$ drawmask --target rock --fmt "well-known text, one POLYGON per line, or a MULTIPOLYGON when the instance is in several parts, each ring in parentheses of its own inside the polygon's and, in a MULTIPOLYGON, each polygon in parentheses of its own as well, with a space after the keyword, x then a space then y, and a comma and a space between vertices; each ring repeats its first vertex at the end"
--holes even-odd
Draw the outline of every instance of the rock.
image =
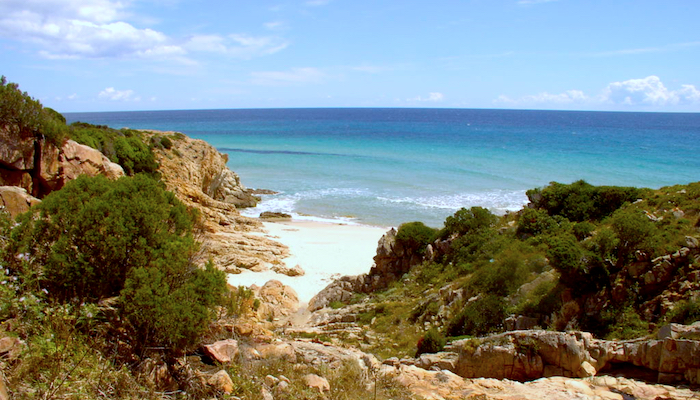
POLYGON ((253 232, 262 230, 262 223, 257 219, 241 216, 236 207, 254 206, 258 200, 240 182, 238 176, 226 167, 227 156, 220 153, 208 143, 169 132, 143 131, 147 135, 171 135, 173 146, 169 149, 154 149, 156 160, 160 164, 159 171, 167 189, 171 191, 187 206, 197 209, 202 217, 201 254, 194 260, 202 266, 211 259, 217 268, 230 273, 240 273, 242 269, 253 270, 267 270, 269 265, 282 264, 282 260, 289 255, 288 247, 253 232))
POLYGON ((217 362, 224 364, 232 362, 239 355, 239 348, 238 341, 233 339, 226 339, 228 340, 218 341, 210 345, 203 346, 204 352, 205 354, 217 362))
POLYGON ((280 381, 280 379, 275 377, 271 375, 266 375, 264 379, 265 384, 269 387, 273 387, 279 383, 280 381))
POLYGON ((292 216, 288 214, 280 212, 275 212, 265 211, 267 212, 262 212, 259 217, 260 219, 270 221, 290 221, 292 218, 292 216))
POLYGON ((290 388, 290 383, 286 381, 280 381, 275 387, 275 394, 279 395, 283 395, 289 392, 290 388))
POLYGON ((0 186, 0 207, 4 208, 4 210, 8 212, 13 219, 20 214, 28 211, 31 206, 39 203, 40 200, 28 194, 26 190, 23 188, 12 186, 0 186))
POLYGON ((320 393, 329 392, 331 388, 329 383, 326 378, 321 377, 315 374, 308 374, 304 376, 304 383, 310 388, 314 389, 318 389, 320 393))
POLYGON ((279 265, 274 265, 272 268, 273 271, 277 273, 286 275, 292 277, 298 276, 302 276, 306 273, 298 264, 292 268, 288 267, 284 264, 279 265))
POLYGON ((5 359, 10 361, 15 360, 20 357, 21 354, 24 349, 24 344, 18 337, 5 336, 0 339, 0 356, 5 359))
POLYGON ((274 400, 274 398, 273 396, 267 388, 263 387, 261 389, 261 396, 263 400, 274 400))
POLYGON ((261 302, 258 313, 262 319, 272 319, 290 315, 297 311, 299 308, 298 296, 292 287, 287 286, 276 280, 270 280, 257 291, 256 296, 261 302))
POLYGON ((224 370, 220 370, 209 378, 206 382, 217 390, 222 392, 226 394, 231 394, 234 389, 234 385, 232 380, 228 372, 224 370))
POLYGON ((262 359, 283 359, 292 362, 296 362, 296 353, 294 348, 291 344, 283 342, 284 343, 260 344, 255 346, 255 348, 262 359))

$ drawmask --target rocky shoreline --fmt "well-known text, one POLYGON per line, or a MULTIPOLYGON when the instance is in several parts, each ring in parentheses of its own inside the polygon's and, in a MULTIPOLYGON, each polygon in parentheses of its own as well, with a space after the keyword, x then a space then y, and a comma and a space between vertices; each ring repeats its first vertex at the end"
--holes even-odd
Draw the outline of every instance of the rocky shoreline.
MULTIPOLYGON (((300 310, 298 297, 294 290, 276 280, 251 290, 260 304, 237 318, 217 321, 199 353, 185 356, 169 366, 157 359, 142 363, 141 370, 154 387, 165 392, 174 388, 174 376, 188 376, 227 394, 234 393, 232 377, 223 367, 238 363, 248 365, 278 360, 308 369, 321 366, 332 371, 349 362, 361 370, 370 393, 379 376, 390 379, 410 392, 417 399, 516 399, 540 397, 550 399, 698 399, 700 393, 685 385, 700 385, 700 322, 689 326, 673 324, 662 328, 656 338, 627 341, 596 340, 590 333, 574 331, 519 330, 478 338, 452 341, 443 352, 413 357, 379 359, 362 346, 373 341, 372 329, 357 323, 365 306, 361 303, 333 310, 333 302, 346 302, 356 293, 370 293, 388 286, 422 260, 396 246, 396 232, 391 230, 379 241, 374 266, 369 274, 344 277, 332 283, 309 302, 308 310, 300 310)), ((198 210, 202 217, 198 240, 203 244, 197 260, 201 265, 211 259, 217 267, 227 272, 285 270, 284 259, 290 254, 287 247, 258 233, 263 228, 260 220, 241 216, 236 208, 256 205, 256 192, 243 187, 238 176, 226 167, 227 157, 205 142, 174 133, 146 131, 147 135, 169 135, 174 139, 171 148, 154 149, 163 183, 185 204, 198 210)), ((14 139, 20 133, 3 126, 0 135, 5 145, 0 153, 0 204, 14 216, 26 210, 43 195, 81 174, 102 174, 114 179, 125 174, 123 170, 94 149, 69 141, 59 148, 30 137, 14 139)), ((658 260, 641 260, 630 274, 631 278, 659 285, 680 283, 664 280, 668 269, 677 259, 698 253, 698 246, 690 242, 687 251, 658 260)), ((256 387, 263 399, 289 398, 288 386, 295 383, 283 376, 267 375, 256 387)), ((331 390, 329 381, 315 373, 307 373, 301 383, 323 395, 331 390)), ((6 336, 0 340, 0 355, 16 357, 23 344, 6 336)), ((449 305, 470 295, 465 292, 445 287, 436 301, 449 305)), ((440 251, 442 244, 436 241, 425 254, 427 258, 440 251)), ((515 320, 512 327, 528 325, 515 320)))

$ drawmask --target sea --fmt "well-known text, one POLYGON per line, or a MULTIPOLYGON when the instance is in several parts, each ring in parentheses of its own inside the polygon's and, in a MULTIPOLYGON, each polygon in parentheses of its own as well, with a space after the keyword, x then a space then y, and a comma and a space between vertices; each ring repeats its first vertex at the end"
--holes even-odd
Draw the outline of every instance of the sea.
POLYGON ((482 206, 497 214, 520 210, 528 201, 525 191, 555 182, 568 183, 582 179, 594 185, 616 185, 655 188, 700 181, 700 113, 647 113, 467 109, 359 108, 311 108, 307 109, 244 109, 66 113, 67 122, 81 121, 118 128, 147 129, 182 132, 191 137, 207 141, 229 157, 228 166, 238 174, 246 187, 273 190, 279 194, 265 196, 256 208, 243 210, 244 215, 255 216, 266 210, 291 214, 295 219, 388 227, 419 220, 430 226, 441 227, 446 217, 463 207, 482 206))

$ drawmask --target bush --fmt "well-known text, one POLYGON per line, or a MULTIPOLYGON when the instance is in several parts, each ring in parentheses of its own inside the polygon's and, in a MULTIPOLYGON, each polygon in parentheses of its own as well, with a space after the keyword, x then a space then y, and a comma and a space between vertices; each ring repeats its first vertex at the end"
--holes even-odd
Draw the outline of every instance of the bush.
POLYGON ((421 354, 428 353, 435 353, 439 352, 443 350, 446 343, 445 337, 439 331, 434 328, 430 328, 425 334, 424 336, 420 338, 417 344, 417 348, 415 357, 419 357, 421 354))
POLYGON ((645 215, 641 211, 634 209, 623 209, 614 213, 610 220, 610 224, 618 239, 617 256, 618 267, 632 258, 636 250, 640 250, 648 252, 652 254, 655 247, 655 236, 657 233, 657 229, 653 222, 645 215))
POLYGON ((572 221, 579 222, 589 220, 599 220, 611 214, 625 203, 635 201, 641 193, 639 189, 631 187, 599 186, 593 186, 582 180, 567 185, 555 182, 551 182, 548 186, 542 189, 530 189, 526 193, 531 203, 537 208, 545 210, 550 216, 560 215, 572 221))
POLYGON ((0 79, 0 124, 13 126, 17 126, 21 133, 28 133, 38 138, 45 138, 50 142, 60 147, 68 134, 68 129, 65 123, 65 118, 54 110, 49 108, 44 108, 39 101, 32 98, 25 92, 21 91, 16 83, 8 83, 4 75, 0 79))
POLYGON ((226 287, 224 274, 209 265, 203 271, 190 262, 197 248, 191 231, 197 215, 192 213, 157 181, 143 174, 112 181, 100 176, 92 178, 83 176, 68 183, 62 190, 53 192, 29 212, 21 216, 19 226, 14 229, 6 258, 17 275, 35 277, 34 292, 46 292, 49 299, 63 303, 81 304, 118 296, 124 316, 134 329, 132 336, 136 346, 164 345, 167 349, 185 348, 192 345, 198 334, 208 326, 212 306, 218 303, 226 287))
POLYGON ((596 229, 594 224, 588 221, 578 222, 578 223, 574 224, 573 229, 573 233, 576 238, 581 241, 590 236, 592 232, 596 229))
POLYGON ((494 226, 498 221, 498 217, 494 215, 487 209, 480 207, 472 207, 469 209, 462 208, 452 216, 448 216, 445 221, 445 226, 441 236, 446 237, 453 235, 463 235, 483 230, 494 226))
POLYGON ((132 176, 138 173, 146 173, 153 174, 159 169, 152 150, 146 143, 142 133, 128 129, 116 130, 108 127, 79 122, 75 122, 71 126, 70 137, 75 141, 99 150, 113 162, 120 164, 123 168, 126 174, 132 176))
POLYGON ((549 232, 556 228, 557 224, 556 222, 546 211, 537 209, 525 208, 520 213, 516 234, 520 236, 525 236, 530 235, 535 236, 549 232))
POLYGON ((684 324, 688 325, 700 320, 700 300, 694 299, 679 301, 666 318, 667 322, 684 324))
POLYGON ((420 222, 412 222, 408 223, 405 223, 399 226, 396 236, 396 244, 402 247, 410 253, 424 254, 427 245, 433 242, 436 237, 438 230, 427 226, 420 222))
POLYGON ((453 337, 465 335, 476 336, 481 336, 502 329, 506 315, 505 303, 501 297, 493 294, 486 294, 476 300, 468 303, 448 324, 447 331, 448 335, 453 337))

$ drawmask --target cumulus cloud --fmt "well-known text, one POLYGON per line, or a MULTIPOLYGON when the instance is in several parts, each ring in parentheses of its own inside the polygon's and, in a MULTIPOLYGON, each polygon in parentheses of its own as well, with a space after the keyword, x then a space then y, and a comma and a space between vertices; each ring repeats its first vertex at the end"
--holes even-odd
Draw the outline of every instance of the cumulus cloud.
POLYGON ((610 84, 604 89, 602 97, 604 101, 616 104, 631 105, 643 105, 660 106, 684 104, 688 104, 700 101, 700 93, 694 85, 682 85, 680 90, 670 90, 663 84, 659 77, 654 75, 639 79, 632 79, 620 82, 614 82, 610 84))
POLYGON ((113 101, 122 101, 126 102, 131 101, 137 102, 141 100, 140 96, 135 96, 135 92, 131 89, 125 90, 118 90, 113 87, 108 87, 102 91, 98 94, 98 98, 113 101))
POLYGON ((430 93, 429 93, 428 97, 423 97, 419 96, 407 99, 407 101, 412 102, 440 102, 444 100, 444 96, 442 93, 438 92, 432 92, 430 93))
POLYGON ((51 59, 107 58, 138 58, 175 60, 188 64, 194 63, 188 57, 191 51, 215 52, 244 59, 271 54, 286 48, 288 44, 285 40, 275 37, 235 34, 226 36, 214 35, 201 35, 183 39, 176 39, 162 32, 148 28, 139 28, 126 21, 126 2, 115 0, 1 0, 0 5, 0 36, 36 45, 41 56, 51 59))
POLYGON ((555 107, 574 105, 602 106, 606 105, 619 106, 634 106, 657 107, 696 104, 700 104, 700 91, 694 85, 684 84, 677 90, 672 90, 666 87, 658 76, 653 75, 643 78, 610 83, 597 95, 589 95, 579 90, 570 90, 557 94, 543 92, 539 94, 523 96, 518 98, 513 98, 503 94, 494 100, 494 104, 517 106, 555 107))
POLYGON ((260 85, 267 85, 271 86, 319 83, 325 79, 326 75, 324 72, 319 69, 311 67, 306 67, 302 68, 294 68, 288 71, 267 71, 253 72, 251 73, 252 83, 260 85))

